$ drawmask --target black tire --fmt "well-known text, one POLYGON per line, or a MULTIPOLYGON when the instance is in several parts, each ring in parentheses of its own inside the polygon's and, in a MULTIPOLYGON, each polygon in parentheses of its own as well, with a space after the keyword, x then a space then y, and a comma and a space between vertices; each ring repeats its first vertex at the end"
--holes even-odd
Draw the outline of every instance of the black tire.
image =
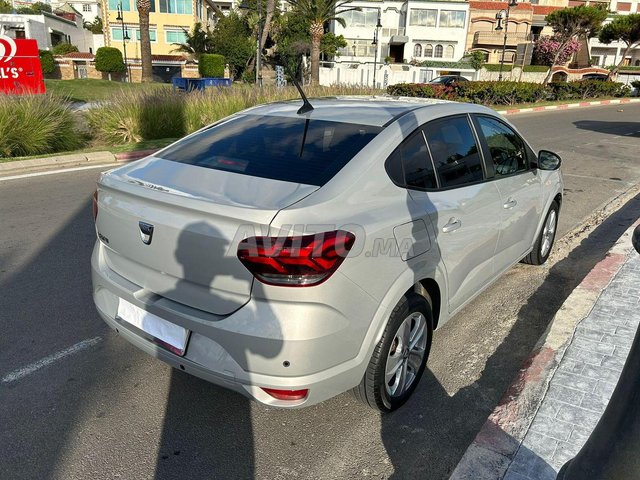
POLYGON ((358 400, 372 408, 385 412, 390 412, 400 407, 410 398, 418 384, 426 366, 431 346, 433 334, 433 318, 430 303, 422 296, 413 292, 409 292, 401 299, 392 312, 382 337, 374 351, 364 376, 360 384, 351 391, 358 400), (426 343, 423 360, 417 372, 413 372, 415 376, 413 381, 404 392, 397 396, 390 396, 385 383, 385 372, 387 360, 397 333, 403 322, 412 314, 418 312, 423 314, 426 322, 424 334, 426 338, 426 343))
POLYGON ((551 205, 548 212, 540 232, 532 250, 522 261, 524 263, 534 265, 541 265, 546 262, 552 250, 555 239, 555 235, 557 230, 559 207, 558 203, 554 200, 551 205), (555 214, 555 223, 552 236, 550 240, 550 245, 545 253, 542 251, 543 243, 545 236, 545 227, 553 211, 555 214))

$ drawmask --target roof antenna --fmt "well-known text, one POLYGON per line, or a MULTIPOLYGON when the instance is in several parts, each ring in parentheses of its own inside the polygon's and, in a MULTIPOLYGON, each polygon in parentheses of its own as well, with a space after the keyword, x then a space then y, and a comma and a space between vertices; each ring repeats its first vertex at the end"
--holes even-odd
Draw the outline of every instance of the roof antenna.
POLYGON ((297 80, 295 73, 291 69, 287 62, 284 62, 287 70, 291 79, 298 91, 303 101, 303 105, 298 109, 297 114, 303 114, 314 110, 314 108, 308 100, 302 88, 297 80))

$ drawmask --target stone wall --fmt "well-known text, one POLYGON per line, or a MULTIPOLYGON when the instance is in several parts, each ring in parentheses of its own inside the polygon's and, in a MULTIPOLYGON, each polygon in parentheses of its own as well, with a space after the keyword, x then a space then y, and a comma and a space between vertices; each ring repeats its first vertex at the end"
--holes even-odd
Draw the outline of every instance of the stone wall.
MULTIPOLYGON (((77 78, 81 78, 78 69, 86 68, 86 78, 102 80, 109 80, 109 74, 105 72, 101 72, 95 69, 95 63, 90 61, 83 61, 61 60, 56 59, 53 73, 46 75, 46 78, 52 79, 69 80, 77 78)), ((200 78, 197 66, 189 65, 181 65, 181 75, 186 78, 200 78)), ((142 75, 142 66, 128 65, 132 83, 140 83, 142 75)), ((125 73, 111 73, 111 81, 124 81, 125 73)))

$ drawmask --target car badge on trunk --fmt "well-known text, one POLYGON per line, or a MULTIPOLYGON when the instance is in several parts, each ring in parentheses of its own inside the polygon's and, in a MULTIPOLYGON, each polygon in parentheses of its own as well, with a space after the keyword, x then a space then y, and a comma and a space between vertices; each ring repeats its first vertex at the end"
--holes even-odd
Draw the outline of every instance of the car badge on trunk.
POLYGON ((152 239, 154 230, 154 226, 150 224, 140 221, 139 224, 141 238, 144 244, 148 245, 151 244, 152 239))

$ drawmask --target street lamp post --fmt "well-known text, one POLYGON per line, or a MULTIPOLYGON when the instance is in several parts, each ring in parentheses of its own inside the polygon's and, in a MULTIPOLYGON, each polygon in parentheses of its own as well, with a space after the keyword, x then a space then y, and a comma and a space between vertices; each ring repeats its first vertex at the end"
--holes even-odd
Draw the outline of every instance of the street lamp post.
POLYGON ((376 89, 376 79, 377 57, 378 47, 379 29, 382 27, 381 22, 381 12, 379 8, 378 10, 377 23, 375 29, 372 44, 375 48, 374 57, 373 83, 373 88, 376 89))
MULTIPOLYGON (((261 57, 262 31, 262 0, 257 0, 257 4, 258 26, 257 38, 256 57, 256 84, 260 87, 262 87, 261 57)), ((244 0, 239 7, 240 9, 245 10, 249 10, 253 9, 248 4, 247 0, 244 0)))
POLYGON ((495 29, 497 31, 503 30, 501 23, 504 19, 505 24, 504 29, 504 34, 502 51, 498 81, 502 81, 503 78, 502 75, 504 64, 506 48, 508 29, 509 17, 511 8, 517 6, 517 0, 510 0, 507 6, 507 10, 500 10, 496 15, 497 25, 495 29))
POLYGON ((120 22, 122 31, 123 43, 123 50, 124 60, 126 72, 126 76, 125 80, 130 82, 131 78, 127 57, 126 46, 126 41, 130 39, 127 28, 125 29, 123 13, 122 6, 122 2, 120 1, 117 7, 117 16, 116 20, 120 22))

